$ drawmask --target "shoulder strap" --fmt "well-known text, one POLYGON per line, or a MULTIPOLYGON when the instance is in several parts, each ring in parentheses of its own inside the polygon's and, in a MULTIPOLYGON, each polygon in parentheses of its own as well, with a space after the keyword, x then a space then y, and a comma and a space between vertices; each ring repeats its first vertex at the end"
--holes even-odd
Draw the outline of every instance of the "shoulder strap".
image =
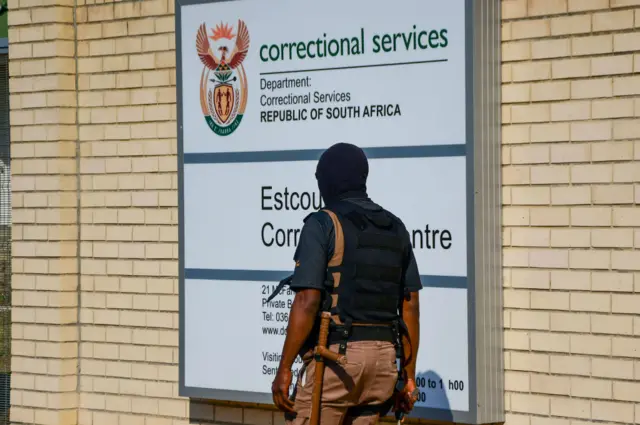
MULTIPOLYGON (((327 209, 321 210, 330 216, 334 226, 335 243, 334 241, 334 252, 332 257, 327 264, 327 272, 331 274, 331 280, 333 283, 333 287, 331 293, 331 297, 326 300, 323 310, 335 313, 337 308, 338 300, 338 293, 337 288, 339 287, 341 279, 341 273, 338 269, 342 264, 344 256, 344 250, 345 246, 344 235, 342 225, 337 215, 334 211, 327 209), (329 305, 329 300, 331 301, 329 305)), ((333 314, 332 319, 336 324, 340 324, 340 320, 338 314, 333 314)))
POLYGON ((336 214, 332 210, 324 209, 320 211, 324 211, 330 217, 334 227, 335 242, 334 247, 334 252, 331 259, 328 262, 327 267, 336 267, 341 265, 343 260, 344 252, 344 235, 341 223, 336 214))

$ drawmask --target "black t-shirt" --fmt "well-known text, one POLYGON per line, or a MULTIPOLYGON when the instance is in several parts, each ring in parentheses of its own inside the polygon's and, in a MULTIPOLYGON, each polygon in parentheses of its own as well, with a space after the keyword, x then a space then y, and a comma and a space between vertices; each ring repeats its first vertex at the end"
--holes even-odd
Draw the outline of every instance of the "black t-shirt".
MULTIPOLYGON (((335 239, 333 222, 328 214, 322 211, 318 211, 310 216, 306 221, 301 231, 298 245, 294 255, 294 260, 296 264, 290 288, 295 291, 303 289, 318 289, 322 290, 326 272, 327 264, 333 255, 335 239)), ((405 246, 409 259, 408 266, 404 273, 404 285, 410 293, 423 289, 409 234, 405 231, 405 246)), ((370 200, 350 200, 365 208, 379 207, 370 200)))

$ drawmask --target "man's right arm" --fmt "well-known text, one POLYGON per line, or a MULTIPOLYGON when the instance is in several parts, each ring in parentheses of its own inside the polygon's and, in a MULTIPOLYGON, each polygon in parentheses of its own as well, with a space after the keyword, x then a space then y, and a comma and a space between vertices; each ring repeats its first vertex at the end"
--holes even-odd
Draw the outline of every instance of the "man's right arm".
POLYGON ((323 284, 324 280, 328 253, 332 252, 328 237, 329 232, 326 223, 319 214, 315 214, 306 220, 301 232, 299 244, 294 255, 296 265, 290 287, 296 294, 290 311, 288 327, 277 375, 272 384, 272 394, 275 405, 284 412, 293 412, 293 403, 289 398, 288 390, 291 383, 291 369, 295 359, 299 354, 311 331, 321 305, 323 284))
POLYGON ((318 212, 311 215, 307 218, 301 232, 299 242, 294 257, 296 264, 290 285, 290 289, 296 293, 289 315, 289 324, 281 361, 281 367, 290 368, 312 329, 322 300, 327 262, 333 252, 333 244, 331 238, 333 234, 332 222, 325 213, 318 212))

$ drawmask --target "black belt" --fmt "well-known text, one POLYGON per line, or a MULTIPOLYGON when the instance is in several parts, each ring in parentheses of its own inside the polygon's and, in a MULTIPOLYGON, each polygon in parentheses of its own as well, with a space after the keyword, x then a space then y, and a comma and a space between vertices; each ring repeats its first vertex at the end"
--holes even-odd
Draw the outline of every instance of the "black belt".
POLYGON ((397 338, 393 327, 387 326, 379 326, 374 325, 368 326, 360 326, 352 325, 348 332, 346 327, 340 326, 330 329, 328 337, 328 345, 339 343, 359 341, 381 341, 395 343, 397 338))

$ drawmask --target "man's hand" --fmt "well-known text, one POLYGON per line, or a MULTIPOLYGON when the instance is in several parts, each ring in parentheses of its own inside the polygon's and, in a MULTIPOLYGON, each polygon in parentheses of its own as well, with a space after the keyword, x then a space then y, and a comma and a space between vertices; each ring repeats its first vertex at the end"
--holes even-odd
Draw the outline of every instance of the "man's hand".
POLYGON ((297 292, 290 311, 288 327, 281 358, 277 374, 272 384, 273 401, 280 410, 287 412, 293 412, 293 402, 289 399, 288 392, 292 379, 291 369, 295 359, 312 328, 320 306, 321 294, 319 290, 313 289, 307 289, 297 292))
POLYGON ((315 289, 305 289, 296 293, 290 313, 287 331, 280 362, 277 374, 272 384, 272 394, 274 403, 281 411, 293 413, 293 408, 294 404, 289 398, 288 392, 292 381, 292 377, 291 368, 295 359, 309 334, 312 328, 320 306, 321 298, 321 294, 319 290, 315 289))
POLYGON ((290 369, 285 367, 280 367, 272 384, 272 392, 273 400, 278 409, 284 412, 294 413, 293 407, 294 405, 289 396, 289 390, 292 380, 292 374, 290 369))
POLYGON ((418 391, 415 383, 412 379, 408 379, 403 388, 397 395, 395 406, 393 410, 402 412, 406 414, 410 413, 412 410, 416 401, 418 400, 418 391))

